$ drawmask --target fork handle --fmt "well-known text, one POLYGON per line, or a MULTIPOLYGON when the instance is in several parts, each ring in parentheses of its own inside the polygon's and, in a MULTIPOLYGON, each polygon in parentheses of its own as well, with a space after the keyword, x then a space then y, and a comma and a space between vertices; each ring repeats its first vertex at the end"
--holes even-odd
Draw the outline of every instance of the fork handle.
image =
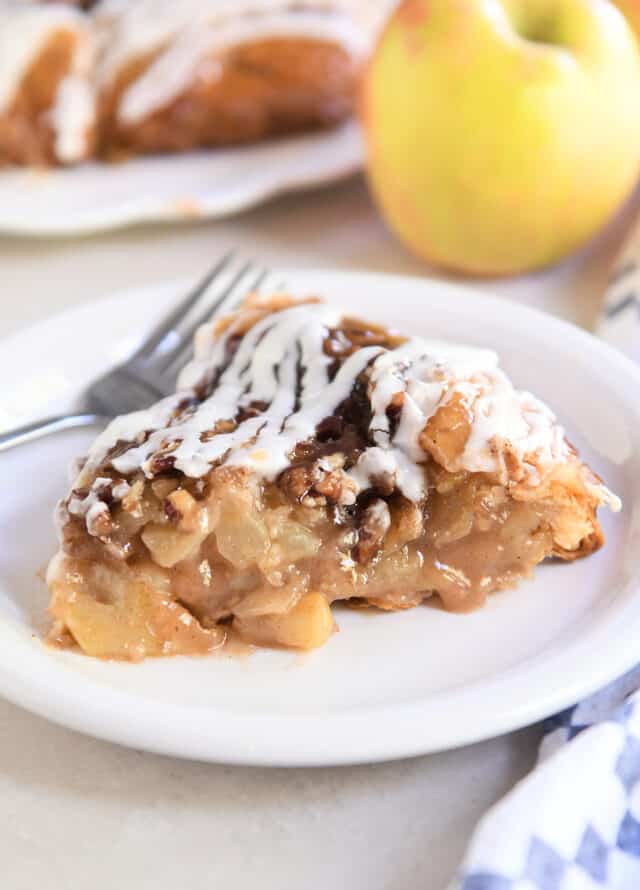
POLYGON ((0 453, 16 446, 27 443, 56 432, 72 428, 88 426, 106 422, 110 419, 97 414, 87 413, 52 416, 0 433, 0 453))

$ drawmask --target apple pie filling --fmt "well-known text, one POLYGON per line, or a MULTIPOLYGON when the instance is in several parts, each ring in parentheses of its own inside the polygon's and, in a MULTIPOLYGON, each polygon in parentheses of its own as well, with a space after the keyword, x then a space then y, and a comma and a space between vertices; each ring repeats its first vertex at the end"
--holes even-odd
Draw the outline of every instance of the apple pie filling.
POLYGON ((385 329, 333 314, 325 304, 276 296, 268 301, 250 298, 240 312, 199 332, 195 359, 181 377, 178 393, 151 409, 118 419, 96 441, 59 512, 61 549, 49 569, 54 640, 96 656, 137 660, 152 655, 208 652, 235 636, 255 645, 309 649, 322 645, 336 629, 330 604, 340 601, 387 610, 408 609, 435 595, 448 610, 467 610, 481 605, 489 593, 512 586, 548 556, 569 560, 594 552, 604 541, 595 510, 603 503, 618 508, 617 500, 579 459, 548 408, 529 394, 516 391, 488 352, 399 337, 385 329))

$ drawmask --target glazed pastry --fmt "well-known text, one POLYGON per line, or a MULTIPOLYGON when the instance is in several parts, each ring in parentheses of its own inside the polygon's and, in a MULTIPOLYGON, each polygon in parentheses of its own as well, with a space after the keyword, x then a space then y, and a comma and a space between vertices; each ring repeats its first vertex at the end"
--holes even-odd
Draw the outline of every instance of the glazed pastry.
POLYGON ((103 50, 97 76, 102 153, 110 155, 181 151, 191 148, 253 142, 268 137, 335 125, 351 114, 359 62, 366 45, 364 32, 343 8, 323 0, 202 0, 136 0, 103 0, 94 12, 103 50))
POLYGON ((95 133, 95 112, 92 87, 90 81, 94 58, 94 40, 87 19, 81 12, 60 4, 41 5, 4 2, 0 7, 0 164, 44 165, 49 164, 72 164, 87 158, 92 152, 95 133))
POLYGON ((99 2, 51 2, 32 0, 0 0, 0 162, 16 164, 71 164, 89 157, 94 149, 99 156, 118 159, 141 153, 178 152, 194 148, 243 143, 337 125, 352 113, 359 65, 374 33, 368 16, 357 16, 345 0, 180 0, 103 0, 99 2))
POLYGON ((570 561, 593 553, 604 541, 596 510, 603 505, 619 510, 619 501, 577 455, 549 408, 529 393, 515 390, 491 352, 400 336, 384 328, 341 315, 323 302, 251 297, 238 313, 200 329, 195 358, 181 374, 177 393, 147 410, 116 419, 96 440, 58 513, 61 548, 48 569, 54 642, 77 646, 89 655, 136 660, 151 655, 206 653, 236 636, 255 645, 307 649, 323 645, 335 630, 331 604, 340 601, 387 610, 409 609, 434 596, 451 611, 480 607, 490 593, 515 585, 548 556, 570 561))

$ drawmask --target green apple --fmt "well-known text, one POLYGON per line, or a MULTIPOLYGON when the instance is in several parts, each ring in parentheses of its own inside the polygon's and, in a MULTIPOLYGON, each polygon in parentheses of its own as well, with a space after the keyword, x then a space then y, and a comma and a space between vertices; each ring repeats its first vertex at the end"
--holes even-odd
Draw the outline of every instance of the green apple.
POLYGON ((640 169, 640 47, 623 15, 610 0, 405 0, 386 26, 364 76, 361 109, 368 155, 368 174, 372 189, 388 222, 409 247, 429 261, 459 271, 484 275, 516 273, 549 264, 578 247, 607 221, 632 189, 640 169))

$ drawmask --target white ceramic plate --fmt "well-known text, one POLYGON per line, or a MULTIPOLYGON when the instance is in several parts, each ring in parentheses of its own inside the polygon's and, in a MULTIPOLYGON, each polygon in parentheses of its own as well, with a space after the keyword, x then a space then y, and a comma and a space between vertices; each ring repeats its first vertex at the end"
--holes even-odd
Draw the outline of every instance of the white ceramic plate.
MULTIPOLYGON (((135 747, 187 757, 250 764, 335 764, 401 757, 467 743, 527 724, 566 706, 631 666, 639 658, 640 594, 638 588, 640 480, 640 372, 630 362, 584 332, 534 311, 467 290, 425 280, 339 273, 288 273, 283 276, 296 291, 324 293, 345 310, 395 324, 399 329, 496 348, 518 385, 535 391, 555 408, 586 458, 624 498, 625 510, 616 517, 602 511, 608 546, 586 561, 541 566, 534 581, 493 597, 483 610, 463 617, 426 607, 398 614, 338 611, 340 630, 322 649, 305 656, 266 650, 242 659, 219 656, 152 661, 137 665, 102 662, 45 648, 39 638, 47 595, 39 574, 56 546, 50 513, 65 487, 67 461, 86 447, 90 433, 68 433, 0 456, 0 693, 29 709, 76 730, 135 747)), ((143 331, 185 286, 173 285, 129 293, 47 320, 7 341, 0 350, 0 378, 3 382, 1 427, 67 404, 84 382, 127 354, 143 331)))
POLYGON ((222 217, 256 205, 277 194, 315 186, 344 178, 360 168, 362 161, 361 135, 355 122, 351 121, 340 128, 326 132, 248 146, 167 156, 138 158, 119 164, 88 164, 68 169, 0 171, 0 231, 25 235, 68 235, 98 231, 135 223, 189 220, 207 217, 222 217))

